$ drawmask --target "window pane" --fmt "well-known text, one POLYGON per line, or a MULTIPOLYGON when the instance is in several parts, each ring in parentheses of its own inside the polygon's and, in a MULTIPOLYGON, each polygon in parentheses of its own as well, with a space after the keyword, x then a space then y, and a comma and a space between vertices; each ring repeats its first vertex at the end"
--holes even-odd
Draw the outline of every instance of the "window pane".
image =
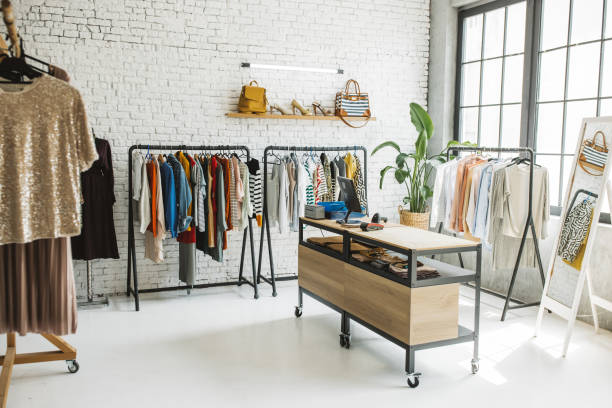
POLYGON ((540 78, 539 87, 539 101, 562 100, 564 96, 565 77, 566 51, 564 48, 556 51, 546 52, 541 54, 540 78))
POLYGON ((510 105, 508 106, 502 106, 502 132, 501 147, 519 147, 520 145, 521 105, 510 105))
POLYGON ((477 60, 481 59, 482 35, 483 14, 480 14, 464 19, 463 57, 462 62, 477 60))
POLYGON ((602 19, 603 7, 603 0, 574 0, 574 4, 572 10, 572 31, 570 40, 572 44, 593 40, 601 38, 602 19))
POLYGON ((572 47, 570 49, 569 81, 568 84, 568 99, 596 97, 598 90, 598 77, 600 61, 600 42, 590 44, 572 47))
MULTIPOLYGON (((606 41, 604 44, 604 56, 603 71, 601 72, 602 78, 602 91, 601 96, 612 96, 612 41, 606 41)), ((612 0, 610 2, 610 8, 612 8, 612 0)), ((612 25, 612 20, 607 24, 612 25)))
POLYGON ((569 0, 543 0, 542 21, 542 32, 540 49, 544 50, 566 45, 567 41, 567 36, 569 16, 569 0))
POLYGON ((567 102, 566 123, 565 144, 564 153, 574 154, 580 131, 580 128, 583 118, 587 118, 596 116, 596 100, 590 101, 567 102))
POLYGON ((497 105, 493 107, 483 107, 481 110, 481 131, 479 145, 487 147, 495 147, 499 145, 499 131, 500 109, 497 105))
POLYGON ((462 108, 460 118, 460 131, 459 138, 461 142, 468 141, 474 143, 478 143, 478 108, 462 108))
POLYGON ((462 85, 462 89, 461 106, 469 106, 478 105, 479 101, 480 72, 480 62, 463 64, 462 85))
POLYGON ((525 31, 526 7, 526 2, 522 2, 509 6, 507 9, 507 18, 506 49, 505 54, 521 53, 524 49, 525 31))
POLYGON ((547 153, 561 153, 562 130, 563 124, 563 103, 538 104, 537 123, 536 146, 536 152, 547 153))
POLYGON ((536 163, 542 166, 547 168, 549 172, 549 189, 550 205, 555 206, 560 206, 558 196, 559 192, 560 166, 560 156, 546 156, 536 155, 536 163))
POLYGON ((517 56, 509 57, 505 58, 504 81, 504 94, 503 103, 521 102, 522 92, 523 64, 523 58, 522 54, 517 56))
POLYGON ((482 104, 499 104, 501 99, 501 70, 502 58, 498 59, 483 61, 483 79, 482 100, 482 104))
POLYGON ((487 58, 501 56, 503 52, 503 42, 505 18, 505 8, 501 8, 485 13, 485 30, 484 53, 484 57, 487 58))
POLYGON ((600 116, 612 116, 612 99, 602 99, 600 103, 600 116))

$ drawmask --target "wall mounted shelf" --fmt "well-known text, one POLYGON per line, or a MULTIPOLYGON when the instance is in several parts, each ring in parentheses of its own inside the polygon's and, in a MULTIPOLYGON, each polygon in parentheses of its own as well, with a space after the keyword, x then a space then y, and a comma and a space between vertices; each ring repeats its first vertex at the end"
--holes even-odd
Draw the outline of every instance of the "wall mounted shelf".
MULTIPOLYGON (((273 119, 296 120, 319 120, 336 121, 340 121, 340 118, 336 116, 325 116, 303 115, 291 115, 269 114, 270 113, 262 114, 253 114, 243 113, 231 112, 226 114, 227 117, 246 119, 273 119)), ((349 121, 364 121, 367 119, 363 117, 351 117, 346 119, 349 121)), ((374 121, 377 119, 373 116, 369 121, 374 121)))

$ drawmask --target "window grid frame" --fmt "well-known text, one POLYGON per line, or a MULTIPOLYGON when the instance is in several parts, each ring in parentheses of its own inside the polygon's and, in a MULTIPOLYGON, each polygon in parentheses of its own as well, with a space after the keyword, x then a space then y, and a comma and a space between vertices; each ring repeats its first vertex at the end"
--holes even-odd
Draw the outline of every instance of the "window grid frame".
MULTIPOLYGON (((456 63, 455 107, 454 118, 454 139, 458 141, 462 125, 461 120, 462 109, 471 108, 478 108, 477 144, 481 142, 482 107, 499 106, 499 114, 498 147, 502 142, 503 107, 507 105, 521 105, 520 134, 519 145, 533 148, 536 156, 560 157, 559 177, 560 181, 558 203, 562 203, 563 196, 565 157, 574 157, 574 153, 565 153, 567 110, 568 102, 587 101, 596 101, 596 115, 600 117, 602 101, 611 100, 612 96, 602 96, 605 48, 606 40, 612 42, 612 37, 606 37, 607 11, 612 0, 602 0, 602 24, 600 38, 576 43, 571 43, 573 13, 575 0, 569 0, 569 6, 566 45, 540 50, 543 16, 543 0, 497 0, 493 2, 459 11, 458 20, 458 41, 456 63), (568 90, 571 50, 578 46, 596 43, 600 43, 600 61, 598 73, 597 96, 593 97, 568 99, 568 90), (538 117, 538 105, 563 102, 561 153, 536 152, 538 117), (566 57, 563 100, 538 101, 541 69, 541 58, 544 53, 566 49, 566 57), (525 40, 523 52, 506 55, 508 28, 508 7, 524 1, 526 6, 525 25, 525 40), (484 58, 484 48, 487 13, 504 7, 504 31, 502 56, 484 58), (505 58, 523 55, 523 71, 522 86, 523 90, 520 102, 504 103, 505 58), (482 104, 484 61, 500 59, 502 64, 500 104, 482 104), (464 23, 466 18, 483 14, 482 21, 480 60, 463 60, 464 48, 464 23), (480 62, 479 94, 478 105, 461 105, 461 99, 463 88, 462 77, 463 65, 480 62)), ((610 214, 602 213, 599 221, 610 224, 610 214)), ((551 206, 551 214, 561 215, 561 206, 551 206)))

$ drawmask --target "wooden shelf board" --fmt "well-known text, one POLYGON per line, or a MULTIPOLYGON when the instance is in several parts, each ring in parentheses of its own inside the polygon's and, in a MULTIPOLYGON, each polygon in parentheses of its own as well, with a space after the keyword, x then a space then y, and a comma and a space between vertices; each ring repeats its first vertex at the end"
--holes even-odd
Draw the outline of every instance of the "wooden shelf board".
MULTIPOLYGON (((230 112, 225 115, 232 118, 251 119, 273 119, 296 120, 317 120, 340 121, 340 118, 335 116, 325 116, 303 115, 289 115, 271 114, 267 113, 263 114, 252 114, 244 113, 230 112)), ((348 117, 347 121, 364 121, 367 119, 363 117, 348 117)), ((373 116, 369 121, 374 121, 377 119, 373 116)))

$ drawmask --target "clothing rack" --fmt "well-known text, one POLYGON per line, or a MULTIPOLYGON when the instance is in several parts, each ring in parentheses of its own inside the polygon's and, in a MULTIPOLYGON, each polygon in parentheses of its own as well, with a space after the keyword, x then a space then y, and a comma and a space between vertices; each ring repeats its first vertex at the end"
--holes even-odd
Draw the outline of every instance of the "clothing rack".
POLYGON ((239 145, 205 145, 199 146, 177 145, 156 145, 140 144, 131 146, 128 151, 128 164, 129 206, 128 216, 129 220, 128 231, 127 288, 127 295, 133 294, 135 301, 135 310, 140 311, 139 300, 139 293, 145 293, 187 289, 189 294, 191 289, 235 285, 240 286, 245 283, 253 287, 255 300, 259 297, 256 279, 255 256, 252 223, 252 217, 249 217, 249 226, 244 230, 242 243, 240 267, 238 281, 232 281, 201 284, 186 286, 178 286, 138 290, 138 284, 137 265, 135 247, 134 225, 133 224, 134 218, 132 200, 132 154, 135 149, 143 149, 158 151, 205 151, 228 152, 234 153, 238 151, 245 153, 248 162, 250 159, 250 152, 247 146, 239 145), (243 272, 244 266, 247 235, 247 229, 249 235, 253 277, 252 282, 243 277, 243 272), (131 285, 132 267, 133 271, 134 286, 131 285))
MULTIPOLYGON (((485 289, 480 289, 484 292, 505 299, 504 307, 501 317, 501 321, 505 320, 508 310, 536 306, 540 305, 540 301, 528 303, 512 298, 512 294, 525 244, 526 243, 528 231, 531 230, 539 271, 543 287, 545 284, 545 278, 533 217, 533 190, 534 164, 535 155, 533 149, 525 147, 512 148, 496 147, 460 146, 452 146, 447 151, 447 161, 450 160, 450 156, 451 152, 478 152, 515 153, 520 153, 528 155, 530 169, 529 170, 528 214, 520 245, 507 294, 505 296, 496 292, 485 289), (510 302, 517 304, 510 306, 510 302)), ((460 253, 459 258, 461 265, 464 264, 460 253)), ((441 231, 442 226, 441 224, 438 231, 441 231)))
MULTIPOLYGON (((273 290, 272 296, 277 296, 276 285, 276 280, 292 280, 297 278, 297 275, 276 279, 274 272, 273 256, 270 229, 268 220, 267 196, 266 198, 267 188, 267 178, 268 156, 272 156, 275 152, 319 152, 323 153, 328 152, 353 152, 363 151, 363 172, 365 191, 367 198, 367 149, 363 146, 281 146, 271 145, 264 148, 263 161, 263 191, 262 195, 263 205, 263 210, 258 261, 257 276, 257 283, 263 281, 271 285, 273 290), (261 275, 262 267, 262 261, 264 238, 264 230, 266 235, 268 248, 270 268, 270 278, 261 275)), ((368 212, 368 207, 366 202, 366 215, 368 212)))
POLYGON ((98 306, 108 306, 109 304, 108 296, 104 295, 94 295, 93 290, 93 278, 91 261, 87 259, 86 263, 87 267, 87 300, 79 301, 78 303, 78 307, 83 308, 98 306))

